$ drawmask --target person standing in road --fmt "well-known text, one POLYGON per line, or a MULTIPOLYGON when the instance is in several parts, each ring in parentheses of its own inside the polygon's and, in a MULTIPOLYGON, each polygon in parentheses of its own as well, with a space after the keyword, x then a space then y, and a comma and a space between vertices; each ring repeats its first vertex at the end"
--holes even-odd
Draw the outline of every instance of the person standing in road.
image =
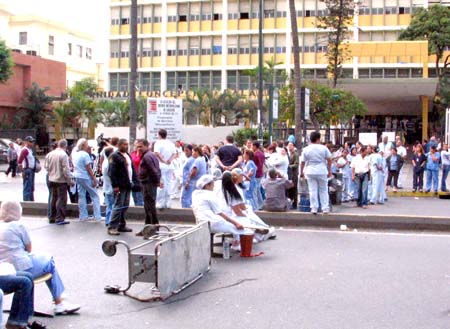
MULTIPOLYGON (((259 210, 263 208, 264 202, 261 191, 262 187, 261 187, 263 176, 264 178, 264 170, 265 156, 263 151, 261 151, 260 147, 260 143, 257 141, 253 141, 252 145, 252 149, 254 153, 254 161, 257 168, 255 177, 257 182, 257 186, 255 190, 255 194, 254 198, 256 201, 259 208, 254 210, 259 210)), ((298 173, 298 169, 297 167, 297 171, 298 173)))
POLYGON ((427 173, 426 190, 427 193, 431 191, 432 186, 433 184, 433 189, 436 194, 438 191, 438 180, 439 170, 440 154, 441 153, 437 152, 437 148, 435 145, 431 145, 433 146, 430 146, 430 151, 427 155, 427 160, 425 168, 427 173))
POLYGON ((118 150, 111 154, 108 160, 109 162, 109 167, 108 171, 115 196, 114 205, 107 233, 113 235, 120 235, 120 232, 132 232, 132 229, 126 226, 125 215, 130 203, 130 196, 133 183, 136 179, 136 174, 131 157, 128 152, 129 146, 127 139, 119 139, 118 146, 118 150))
POLYGON ((176 149, 174 143, 167 139, 167 131, 164 129, 160 129, 158 132, 159 139, 154 143, 153 151, 156 156, 159 160, 159 166, 161 170, 162 187, 157 188, 157 208, 161 210, 167 208, 167 209, 171 208, 171 200, 172 182, 172 178, 174 174, 174 167, 172 161, 176 155, 176 149))
POLYGON ((34 201, 35 172, 36 160, 32 150, 34 139, 32 136, 27 136, 24 140, 24 144, 19 157, 18 161, 19 165, 19 169, 22 173, 23 181, 23 201, 34 201))
POLYGON ((98 183, 91 166, 92 161, 88 152, 90 148, 86 139, 82 138, 78 140, 75 150, 72 153, 72 160, 74 168, 73 176, 76 178, 76 182, 78 194, 78 199, 79 217, 80 221, 85 221, 89 219, 88 214, 86 193, 88 193, 92 201, 94 217, 95 221, 100 221, 101 219, 100 199, 96 189, 98 183))
POLYGON ((230 171, 237 167, 242 163, 243 159, 242 152, 234 144, 234 139, 232 135, 228 135, 226 138, 226 144, 220 147, 215 158, 219 168, 223 171, 230 171))
POLYGON ((9 166, 8 167, 7 171, 5 172, 6 176, 8 176, 10 171, 12 173, 12 177, 14 177, 16 176, 17 166, 17 162, 18 154, 15 149, 14 147, 14 143, 10 141, 9 146, 9 147, 7 151, 7 161, 9 166))
POLYGON ((357 191, 357 207, 361 207, 366 209, 368 205, 368 182, 370 178, 370 167, 369 158, 367 155, 367 146, 362 146, 359 154, 355 156, 352 160, 351 164, 352 172, 352 181, 356 181, 357 191))
MULTIPOLYGON (((159 165, 159 161, 155 154, 149 149, 149 141, 142 139, 138 139, 136 143, 136 148, 141 156, 141 160, 138 173, 138 178, 141 183, 144 201, 145 219, 145 225, 153 224, 155 225, 159 224, 156 208, 157 188, 162 187, 161 176, 161 171, 159 165)), ((135 235, 138 236, 143 236, 142 230, 135 235)))
MULTIPOLYGON (((140 184, 141 183, 137 180, 133 186, 132 189, 132 195, 133 201, 135 206, 143 206, 144 204, 142 190, 140 184)), ((137 145, 135 140, 134 145, 134 149, 130 154, 132 159, 133 165, 136 173, 138 172, 141 159, 140 153, 137 150, 136 145, 137 145)))
POLYGON ((441 187, 441 191, 446 192, 448 192, 447 188, 446 183, 447 178, 450 171, 450 153, 448 149, 448 144, 444 143, 443 146, 441 153, 442 169, 441 187))
POLYGON ((306 176, 308 184, 311 208, 311 213, 317 214, 320 202, 323 213, 326 214, 330 212, 328 185, 328 180, 327 178, 332 176, 331 169, 332 154, 325 145, 320 144, 320 133, 316 131, 310 134, 310 138, 311 144, 304 148, 302 153, 300 175, 302 178, 306 176))
POLYGON ((58 224, 59 225, 71 223, 65 220, 66 216, 68 185, 73 184, 71 180, 72 175, 70 169, 69 162, 69 158, 67 154, 67 141, 63 139, 58 142, 56 149, 47 154, 45 160, 44 167, 47 171, 49 184, 51 190, 50 211, 49 222, 58 224))
POLYGON ((299 155, 295 147, 294 143, 289 142, 287 147, 288 151, 289 160, 288 175, 288 179, 292 182, 293 186, 287 191, 289 197, 292 201, 291 209, 297 209, 298 200, 297 202, 298 196, 297 187, 298 183, 299 161, 299 155))

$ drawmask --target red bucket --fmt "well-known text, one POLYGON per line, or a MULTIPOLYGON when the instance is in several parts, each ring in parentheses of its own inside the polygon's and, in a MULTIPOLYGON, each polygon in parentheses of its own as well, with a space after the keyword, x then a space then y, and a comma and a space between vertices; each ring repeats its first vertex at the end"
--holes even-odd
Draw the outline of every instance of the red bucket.
POLYGON ((241 249, 240 256, 243 257, 252 257, 251 251, 252 253, 252 247, 254 235, 253 234, 251 235, 240 235, 240 243, 241 249))

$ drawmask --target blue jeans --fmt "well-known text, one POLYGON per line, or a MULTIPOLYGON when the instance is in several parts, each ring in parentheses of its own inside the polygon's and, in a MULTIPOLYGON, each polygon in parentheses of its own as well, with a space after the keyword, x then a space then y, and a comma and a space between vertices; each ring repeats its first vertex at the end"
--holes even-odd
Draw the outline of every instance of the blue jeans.
POLYGON ((65 289, 63 283, 55 266, 54 260, 51 256, 43 254, 29 254, 32 261, 32 267, 24 271, 31 274, 34 280, 35 279, 45 274, 50 273, 52 274, 52 278, 46 282, 47 286, 51 293, 54 300, 60 298, 65 289))
POLYGON ((363 206, 367 206, 368 204, 368 174, 366 173, 364 174, 356 174, 355 176, 355 180, 357 187, 357 192, 358 190, 357 197, 357 206, 361 207, 363 206))
POLYGON ((22 174, 23 180, 23 201, 34 201, 34 189, 35 173, 33 169, 24 169, 22 174))
POLYGON ((182 186, 181 197, 181 204, 182 208, 191 208, 192 204, 192 194, 195 189, 196 180, 191 180, 193 181, 190 181, 189 187, 186 189, 185 185, 182 186))
POLYGON ((450 165, 443 165, 443 169, 441 183, 441 190, 443 191, 447 191, 446 182, 446 180, 450 171, 450 165))
POLYGON ((426 172, 427 172, 426 191, 428 192, 431 190, 432 184, 433 186, 434 193, 438 191, 438 180, 439 170, 431 170, 427 169, 426 172))
POLYGON ((88 192, 92 201, 93 207, 94 216, 95 220, 101 220, 100 198, 99 197, 96 188, 92 187, 92 183, 91 179, 86 179, 76 178, 78 193, 79 219, 84 220, 88 219, 88 214, 86 196, 86 192, 88 192))
MULTIPOLYGON (((5 294, 14 293, 14 294, 9 317, 7 323, 11 325, 22 326, 26 326, 28 322, 29 317, 33 315, 34 311, 34 288, 32 274, 25 272, 17 271, 15 276, 10 275, 4 276, 0 276, 0 288, 5 294)), ((2 299, 1 300, 2 294, 0 294, 0 303, 1 306, 2 299)), ((1 322, 1 313, 0 315, 0 324, 1 322)), ((0 312, 3 309, 0 307, 0 312)))
POLYGON ((125 214, 129 206, 130 201, 130 197, 131 191, 126 189, 120 189, 119 192, 115 195, 114 206, 111 217, 111 220, 109 224, 110 228, 122 228, 126 226, 125 214))
POLYGON ((132 191, 132 196, 134 203, 135 206, 142 206, 144 205, 143 194, 142 192, 136 192, 132 191))
POLYGON ((114 193, 110 193, 112 194, 105 194, 104 197, 106 198, 104 198, 106 206, 105 221, 105 225, 109 225, 110 224, 112 211, 114 207, 114 193))

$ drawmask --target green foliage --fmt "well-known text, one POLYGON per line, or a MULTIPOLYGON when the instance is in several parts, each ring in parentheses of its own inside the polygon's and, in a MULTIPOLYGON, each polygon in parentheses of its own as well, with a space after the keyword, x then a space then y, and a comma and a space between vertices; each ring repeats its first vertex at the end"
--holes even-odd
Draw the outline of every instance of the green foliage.
POLYGON ((442 59, 446 46, 450 45, 450 8, 439 4, 431 6, 427 9, 422 7, 416 8, 411 20, 410 24, 407 29, 403 30, 399 36, 399 40, 428 40, 429 53, 430 55, 434 54, 437 56, 436 63, 436 68, 439 78, 442 78, 444 74, 444 70, 439 67, 439 61, 442 59))
POLYGON ((295 118, 295 87, 293 83, 290 83, 283 87, 279 89, 279 121, 285 121, 294 122, 295 118))
MULTIPOLYGON (((278 76, 281 76, 285 82, 287 79, 287 75, 285 70, 278 69, 275 67, 282 65, 284 62, 276 62, 273 56, 270 60, 265 61, 263 68, 263 80, 264 84, 269 84, 276 85, 278 76)), ((244 75, 249 75, 254 83, 257 83, 258 79, 259 71, 259 67, 255 67, 255 68, 243 71, 244 75)))
POLYGON ((354 0, 324 0, 328 13, 326 16, 318 17, 318 28, 325 29, 328 31, 327 36, 327 52, 326 54, 328 62, 327 70, 333 80, 333 87, 336 87, 338 78, 342 77, 342 65, 350 56, 347 44, 343 43, 348 39, 349 26, 351 25, 354 11, 354 0))
POLYGON ((96 103, 96 112, 100 115, 99 121, 108 127, 121 127, 129 125, 129 102, 120 100, 102 100, 96 103))
MULTIPOLYGON (((364 115, 367 111, 367 106, 358 98, 348 91, 333 88, 315 81, 307 81, 302 86, 310 89, 310 113, 312 122, 317 126, 322 125, 327 125, 348 122, 354 115, 364 115)), ((294 118, 294 86, 290 84, 280 91, 280 117, 285 120, 294 118)))
POLYGON ((234 124, 236 120, 243 118, 247 118, 251 117, 254 109, 254 105, 252 102, 245 99, 240 95, 230 90, 227 90, 222 93, 214 90, 200 89, 196 89, 191 92, 188 92, 183 104, 185 120, 187 123, 187 116, 192 115, 196 117, 198 125, 199 124, 214 126, 225 124, 234 124))
POLYGON ((442 109, 449 108, 450 106, 450 79, 448 76, 444 76, 440 81, 439 86, 440 94, 438 99, 436 99, 436 102, 438 102, 440 106, 438 106, 442 109))
POLYGON ((14 65, 10 50, 7 48, 5 42, 2 40, 0 40, 0 83, 4 83, 10 78, 13 73, 13 67, 14 65))
POLYGON ((247 140, 250 139, 255 139, 255 138, 258 134, 257 129, 251 128, 243 128, 235 131, 233 131, 233 136, 236 144, 240 146, 244 145, 247 140))
POLYGON ((92 97, 95 92, 96 92, 98 87, 96 83, 95 82, 94 78, 90 77, 88 77, 76 82, 75 83, 74 85, 69 91, 71 95, 82 95, 90 97, 92 97))

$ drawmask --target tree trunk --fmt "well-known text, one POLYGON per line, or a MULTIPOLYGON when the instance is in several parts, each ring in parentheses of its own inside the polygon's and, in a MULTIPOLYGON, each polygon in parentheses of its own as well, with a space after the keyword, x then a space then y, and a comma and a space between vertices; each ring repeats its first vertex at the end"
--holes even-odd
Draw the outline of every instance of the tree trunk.
POLYGON ((303 124, 301 100, 301 78, 300 65, 299 42, 298 35, 297 18, 297 14, 295 4, 295 0, 289 0, 289 6, 291 22, 291 31, 293 48, 294 62, 294 75, 295 97, 295 134, 297 147, 301 152, 302 144, 302 124, 303 124))
POLYGON ((137 0, 131 0, 130 27, 131 31, 130 54, 130 74, 129 85, 130 117, 130 121, 129 142, 131 146, 133 144, 136 138, 137 117, 136 96, 136 91, 137 69, 137 0))

